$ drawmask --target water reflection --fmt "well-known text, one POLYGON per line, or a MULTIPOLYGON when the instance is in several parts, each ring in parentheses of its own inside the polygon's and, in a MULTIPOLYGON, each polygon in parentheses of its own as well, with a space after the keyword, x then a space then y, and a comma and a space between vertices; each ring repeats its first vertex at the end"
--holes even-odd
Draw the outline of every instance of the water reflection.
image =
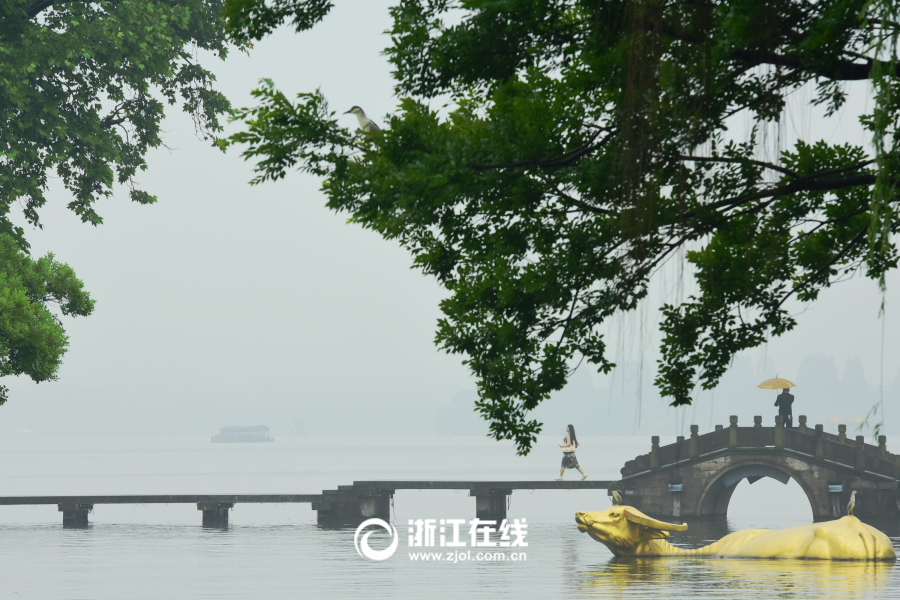
POLYGON ((654 559, 621 559, 617 558, 584 573, 580 583, 583 597, 617 598, 628 595, 674 598, 701 595, 705 597, 726 596, 733 598, 863 598, 885 597, 894 577, 894 564, 849 561, 658 558, 654 559))
MULTIPOLYGON (((607 562, 582 570, 580 580, 580 596, 587 598, 657 597, 672 600, 679 598, 799 598, 856 599, 888 596, 896 590, 899 578, 896 563, 874 562, 805 560, 729 559, 666 557, 662 558, 612 558, 607 562)), ((683 548, 695 548, 711 543, 732 532, 748 528, 743 522, 739 527, 724 520, 690 521, 688 531, 672 536, 672 542, 683 548)), ((896 522, 871 523, 888 534, 897 548, 900 528, 896 522)))

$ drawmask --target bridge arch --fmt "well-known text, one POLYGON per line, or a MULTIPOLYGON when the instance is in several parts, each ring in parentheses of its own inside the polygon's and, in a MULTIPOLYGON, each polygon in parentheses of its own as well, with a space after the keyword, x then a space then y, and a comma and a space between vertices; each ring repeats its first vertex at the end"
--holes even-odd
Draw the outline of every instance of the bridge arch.
POLYGON ((741 480, 746 479, 752 484, 763 477, 770 477, 786 485, 792 479, 798 483, 809 501, 813 516, 818 514, 818 504, 815 493, 810 487, 804 477, 796 471, 776 461, 761 459, 754 459, 723 468, 708 480, 701 493, 698 504, 698 516, 714 516, 725 517, 733 494, 741 480))

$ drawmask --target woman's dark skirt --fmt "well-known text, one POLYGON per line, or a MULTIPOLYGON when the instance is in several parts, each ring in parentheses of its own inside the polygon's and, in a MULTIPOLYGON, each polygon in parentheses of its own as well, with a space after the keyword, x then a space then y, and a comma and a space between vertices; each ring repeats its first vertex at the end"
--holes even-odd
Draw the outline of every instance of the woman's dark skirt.
POLYGON ((580 467, 575 456, 575 452, 565 452, 562 460, 561 467, 568 469, 579 469, 580 467))

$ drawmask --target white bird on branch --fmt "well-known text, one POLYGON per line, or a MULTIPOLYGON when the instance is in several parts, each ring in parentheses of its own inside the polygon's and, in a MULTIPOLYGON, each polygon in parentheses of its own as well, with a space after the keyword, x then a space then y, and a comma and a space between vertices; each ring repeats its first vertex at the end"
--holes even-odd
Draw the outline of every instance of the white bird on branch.
POLYGON ((357 118, 361 129, 367 132, 371 132, 380 131, 380 129, 374 122, 370 120, 359 106, 354 106, 343 114, 354 114, 357 118))

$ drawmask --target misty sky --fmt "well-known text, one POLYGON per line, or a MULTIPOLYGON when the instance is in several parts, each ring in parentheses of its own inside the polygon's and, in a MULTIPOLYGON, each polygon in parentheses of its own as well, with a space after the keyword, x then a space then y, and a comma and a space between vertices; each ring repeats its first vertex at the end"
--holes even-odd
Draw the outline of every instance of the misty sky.
MULTIPOLYGON (((344 221, 348 216, 327 211, 317 178, 296 173, 279 182, 250 187, 251 168, 233 148, 226 156, 196 138, 190 118, 173 110, 164 124, 166 148, 150 153, 149 170, 138 177, 141 187, 160 198, 155 206, 131 204, 124 190, 97 206, 106 223, 94 229, 64 207, 70 199, 60 185, 52 188, 42 219, 45 229, 26 231, 36 257, 49 251, 73 267, 98 303, 93 317, 64 320, 71 344, 57 382, 36 385, 27 379, 7 379, 11 400, 0 409, 0 436, 22 425, 40 436, 206 436, 226 425, 267 424, 277 435, 288 435, 299 420, 309 435, 437 433, 442 422, 461 421, 456 433, 479 433, 479 423, 468 420, 475 385, 459 357, 440 353, 433 343, 439 301, 445 293, 434 281, 409 268, 412 258, 396 244, 344 221)), ((609 323, 612 355, 625 366, 611 378, 578 373, 572 386, 538 411, 552 434, 566 422, 586 423, 585 435, 631 432, 673 434, 695 421, 704 429, 742 407, 742 420, 756 414, 773 415, 774 394, 753 388, 759 375, 793 378, 805 407, 821 406, 827 430, 837 429, 827 417, 863 415, 877 398, 881 359, 880 295, 874 283, 860 276, 825 292, 814 306, 793 305, 799 327, 736 360, 735 372, 715 398, 703 391, 696 409, 670 410, 650 387, 658 344, 656 306, 683 282, 684 294, 692 288, 674 262, 658 281, 650 303, 640 312, 609 323), (638 380, 644 421, 635 421, 638 380), (642 352, 644 375, 636 376, 642 352)), ((315 30, 299 35, 285 29, 257 44, 249 57, 235 53, 225 62, 205 61, 218 75, 219 87, 237 107, 251 104, 249 93, 260 77, 270 77, 288 96, 321 88, 337 113, 359 104, 377 123, 396 107, 389 65, 380 51, 389 44, 389 1, 341 2, 315 30)), ((858 84, 839 120, 826 124, 805 109, 808 92, 800 91, 790 99, 785 123, 768 138, 773 152, 797 137, 861 143, 866 139, 852 112, 866 105, 866 84, 858 84)), ((900 347, 900 276, 894 271, 888 280, 884 359, 887 434, 900 422, 900 347)), ((356 118, 346 114, 341 122, 355 129, 356 118)))

